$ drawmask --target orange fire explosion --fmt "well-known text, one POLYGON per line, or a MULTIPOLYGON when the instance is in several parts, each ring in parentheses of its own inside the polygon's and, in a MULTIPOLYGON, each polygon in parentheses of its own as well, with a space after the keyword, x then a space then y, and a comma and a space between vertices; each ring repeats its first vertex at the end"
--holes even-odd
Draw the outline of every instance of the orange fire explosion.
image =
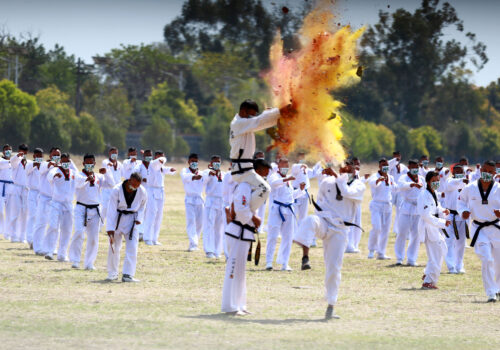
POLYGON ((271 68, 264 76, 272 90, 273 105, 283 107, 289 105, 288 109, 282 113, 276 129, 271 129, 270 135, 274 141, 271 148, 277 148, 282 154, 287 154, 298 147, 309 150, 312 154, 323 157, 328 162, 345 160, 345 151, 340 142, 342 135, 341 129, 342 123, 339 111, 343 104, 333 98, 331 92, 338 88, 359 82, 362 70, 358 65, 357 52, 357 42, 365 28, 353 32, 349 26, 338 28, 328 1, 320 1, 318 6, 306 17, 300 31, 301 49, 289 54, 283 55, 283 43, 278 32, 270 52, 271 68))

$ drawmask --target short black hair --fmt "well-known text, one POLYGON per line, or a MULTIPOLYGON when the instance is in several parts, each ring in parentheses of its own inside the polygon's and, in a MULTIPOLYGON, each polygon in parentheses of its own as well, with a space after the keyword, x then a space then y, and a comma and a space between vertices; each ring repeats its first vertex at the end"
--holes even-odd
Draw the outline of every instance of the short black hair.
POLYGON ((439 176, 439 173, 433 171, 429 171, 426 175, 426 179, 425 177, 426 182, 429 182, 430 181, 432 177, 439 176))
POLYGON ((438 156, 434 159, 436 160, 439 159, 443 159, 444 161, 444 157, 442 156, 438 156))
POLYGON ((459 161, 460 162, 467 162, 468 164, 468 158, 464 156, 462 156, 459 161))
POLYGON ((8 149, 6 148, 10 148, 12 147, 8 144, 6 144, 3 146, 3 150, 8 149))
POLYGON ((85 161, 87 159, 93 159, 95 162, 95 156, 92 154, 88 154, 88 153, 84 155, 83 160, 85 161))
POLYGON ((56 150, 59 150, 60 152, 60 148, 55 146, 52 146, 49 153, 51 153, 56 150))
POLYGON ((272 168, 271 164, 264 159, 256 159, 254 162, 254 169, 257 170, 262 169, 260 168, 265 168, 272 169, 272 168))
POLYGON ((398 153, 400 156, 401 152, 398 150, 394 151, 393 150, 393 155, 397 155, 398 153))
POLYGON ((33 152, 35 154, 39 153, 42 154, 43 154, 43 149, 41 148, 35 148, 33 152))
POLYGON ((421 160, 425 158, 429 158, 428 157, 427 155, 422 155, 420 158, 421 160))
POLYGON ((240 106, 240 110, 254 110, 257 112, 259 112, 259 108, 258 104, 254 101, 250 99, 246 99, 248 100, 243 101, 240 106))
POLYGON ((345 166, 346 165, 353 166, 354 164, 353 160, 352 159, 348 159, 344 161, 345 166))
POLYGON ((138 172, 134 172, 131 174, 129 179, 134 179, 142 183, 142 177, 140 173, 138 172))
POLYGON ((18 150, 19 150, 27 152, 29 148, 27 147, 29 146, 24 143, 23 143, 18 146, 18 150))
POLYGON ((162 155, 165 153, 161 150, 156 150, 154 154, 155 156, 158 155, 162 155))
POLYGON ((132 152, 136 152, 137 151, 135 147, 131 147, 128 149, 128 153, 132 152))
POLYGON ((218 158, 221 159, 222 159, 220 155, 212 155, 211 157, 211 161, 212 161, 218 158))
POLYGON ((152 150, 150 149, 146 149, 145 151, 144 149, 144 154, 147 153, 152 153, 152 150))
POLYGON ((260 151, 256 151, 253 156, 253 159, 256 159, 258 154, 261 154, 265 156, 264 152, 259 150, 260 151))
POLYGON ((387 162, 387 159, 384 157, 383 157, 379 159, 379 164, 383 162, 387 162))
POLYGON ((70 159, 70 154, 66 152, 65 152, 61 154, 61 160, 62 158, 66 158, 70 159))
POLYGON ((191 153, 188 158, 189 159, 198 159, 199 157, 197 153, 191 153))
POLYGON ((486 165, 494 167, 496 166, 496 163, 492 160, 486 160, 483 164, 483 166, 487 166, 486 165))
POLYGON ((415 159, 410 159, 408 162, 409 165, 414 164, 414 165, 418 165, 419 161, 415 159))
POLYGON ((112 146, 112 147, 109 148, 108 152, 114 151, 118 151, 117 147, 112 146))
POLYGON ((351 160, 352 162, 356 161, 360 161, 361 160, 357 157, 352 157, 351 160))

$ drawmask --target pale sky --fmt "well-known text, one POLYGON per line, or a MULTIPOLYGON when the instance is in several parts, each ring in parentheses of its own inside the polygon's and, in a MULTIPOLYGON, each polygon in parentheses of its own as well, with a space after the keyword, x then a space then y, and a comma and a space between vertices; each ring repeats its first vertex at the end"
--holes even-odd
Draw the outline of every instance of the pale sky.
MULTIPOLYGON (((88 63, 92 63, 91 57, 97 54, 101 55, 123 44, 137 44, 163 41, 163 27, 180 13, 184 0, 0 0, 0 28, 14 35, 30 32, 41 37, 41 42, 50 49, 57 43, 63 46, 67 52, 83 59, 88 63)), ((500 0, 449 0, 456 9, 459 17, 464 21, 465 31, 470 31, 476 34, 478 39, 486 44, 489 62, 481 72, 474 72, 473 81, 480 86, 500 78, 500 22, 497 18, 500 14, 500 0)), ((420 5, 420 0, 338 0, 340 21, 356 27, 377 23, 379 10, 392 10, 403 7, 411 11, 420 5)), ((305 0, 272 0, 271 2, 292 6, 305 0)), ((453 36, 460 40, 466 40, 462 36, 453 36)))

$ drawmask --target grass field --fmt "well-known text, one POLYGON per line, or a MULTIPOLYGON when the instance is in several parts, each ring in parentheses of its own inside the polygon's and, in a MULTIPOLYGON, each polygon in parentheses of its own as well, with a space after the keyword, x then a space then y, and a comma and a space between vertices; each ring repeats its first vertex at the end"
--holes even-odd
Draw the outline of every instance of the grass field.
MULTIPOLYGON (((24 245, 0 239, 0 348, 77 349, 129 348, 208 349, 318 349, 348 348, 363 349, 391 348, 444 349, 492 349, 500 347, 500 304, 486 304, 481 280, 479 260, 470 248, 466 250, 466 275, 441 275, 438 291, 420 291, 423 268, 426 262, 425 247, 421 246, 419 261, 420 267, 393 267, 394 261, 366 260, 366 247, 370 223, 368 207, 370 193, 366 192, 363 207, 363 225, 365 229, 361 245, 362 253, 345 255, 339 301, 336 310, 342 319, 323 322, 326 305, 323 298, 324 269, 321 246, 311 250, 312 271, 300 272, 300 250, 294 246, 291 260, 292 272, 264 271, 263 261, 259 267, 249 264, 247 273, 248 307, 254 314, 243 318, 230 317, 220 313, 221 290, 225 266, 224 260, 208 261, 202 251, 188 254, 184 220, 183 190, 180 177, 166 177, 166 193, 165 216, 160 239, 164 246, 139 246, 137 276, 142 282, 137 284, 106 283, 107 237, 101 234, 96 271, 72 270, 70 264, 45 260, 35 255, 24 245)), ((388 251, 393 257, 394 237, 391 233, 388 251)))

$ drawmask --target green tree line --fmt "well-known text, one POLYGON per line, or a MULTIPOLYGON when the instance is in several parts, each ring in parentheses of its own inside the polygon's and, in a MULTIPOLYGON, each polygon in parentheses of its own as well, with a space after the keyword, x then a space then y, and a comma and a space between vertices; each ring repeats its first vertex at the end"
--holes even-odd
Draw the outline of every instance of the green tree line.
MULTIPOLYGON (((160 148, 172 156, 184 156, 190 151, 200 151, 205 158, 213 154, 227 155, 229 123, 242 99, 253 98, 263 107, 267 106, 268 92, 260 73, 269 67, 269 48, 277 29, 281 31, 286 50, 291 53, 300 46, 296 33, 312 2, 289 8, 256 0, 186 0, 178 17, 164 27, 164 42, 138 45, 122 45, 84 64, 59 45, 47 50, 38 38, 0 35, 0 77, 6 78, 0 82, 0 140, 14 144, 24 142, 47 148, 54 144, 75 152, 104 152, 107 146, 126 147, 127 133, 138 134, 143 147, 160 148), (186 141, 194 139, 200 140, 197 146, 186 141)), ((361 83, 348 89, 334 92, 335 97, 344 102, 344 144, 349 153, 370 161, 398 149, 407 157, 443 155, 452 158, 465 154, 478 159, 500 154, 500 79, 493 77, 489 87, 476 87, 471 83, 472 69, 480 69, 487 61, 486 48, 458 17, 454 8, 448 3, 437 0, 424 0, 414 12, 401 9, 379 13, 379 22, 368 28, 361 40, 360 58, 364 73, 361 83), (463 40, 447 39, 451 30, 461 36, 463 40)), ((259 148, 271 142, 264 132, 257 137, 259 148)))

